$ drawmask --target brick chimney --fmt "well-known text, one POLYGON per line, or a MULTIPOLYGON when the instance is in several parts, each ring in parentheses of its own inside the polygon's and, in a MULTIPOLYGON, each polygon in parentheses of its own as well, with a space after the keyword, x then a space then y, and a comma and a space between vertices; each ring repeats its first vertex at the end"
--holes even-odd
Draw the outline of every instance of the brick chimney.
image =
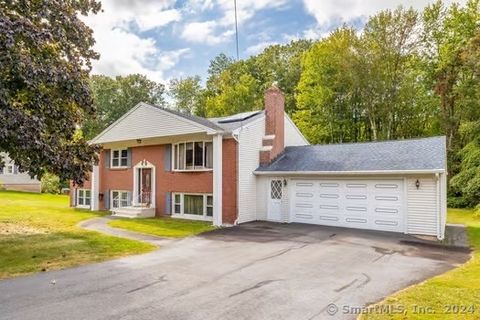
POLYGON ((265 135, 263 138, 263 146, 260 152, 260 165, 267 165, 284 150, 284 96, 280 89, 273 84, 270 88, 265 91, 265 135))

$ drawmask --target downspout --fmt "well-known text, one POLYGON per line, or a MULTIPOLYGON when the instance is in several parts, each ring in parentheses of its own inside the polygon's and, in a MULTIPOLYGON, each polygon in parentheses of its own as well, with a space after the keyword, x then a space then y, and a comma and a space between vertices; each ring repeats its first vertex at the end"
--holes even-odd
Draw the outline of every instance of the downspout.
POLYGON ((238 180, 239 174, 239 148, 240 144, 239 139, 240 134, 243 127, 239 127, 241 128, 236 132, 232 132, 232 136, 235 141, 237 142, 236 153, 236 212, 237 216, 233 224, 234 226, 238 225, 239 215, 238 209, 239 189, 239 178, 238 180))
POLYGON ((442 234, 441 236, 442 224, 443 219, 442 216, 442 211, 440 199, 441 194, 440 193, 440 182, 439 173, 435 173, 436 187, 436 197, 437 217, 438 221, 437 222, 437 237, 440 241, 444 238, 442 234))

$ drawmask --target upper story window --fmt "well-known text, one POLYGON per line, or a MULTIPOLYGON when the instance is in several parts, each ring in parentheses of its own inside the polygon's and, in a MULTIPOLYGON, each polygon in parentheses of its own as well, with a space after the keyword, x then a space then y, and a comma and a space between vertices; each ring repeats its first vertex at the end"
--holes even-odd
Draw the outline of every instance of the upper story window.
POLYGON ((127 167, 128 165, 128 150, 126 149, 114 149, 116 150, 111 150, 111 166, 112 168, 116 168, 127 167))
MULTIPOLYGON (((9 164, 5 164, 3 168, 3 174, 7 175, 11 175, 15 174, 15 167, 13 163, 7 163, 9 164)), ((2 169, 0 166, 0 170, 2 169)), ((2 173, 1 170, 0 173, 2 173)))
POLYGON ((173 161, 174 159, 174 170, 207 170, 213 168, 213 146, 212 142, 206 141, 194 141, 192 142, 185 142, 174 144, 173 153, 174 151, 173 161))

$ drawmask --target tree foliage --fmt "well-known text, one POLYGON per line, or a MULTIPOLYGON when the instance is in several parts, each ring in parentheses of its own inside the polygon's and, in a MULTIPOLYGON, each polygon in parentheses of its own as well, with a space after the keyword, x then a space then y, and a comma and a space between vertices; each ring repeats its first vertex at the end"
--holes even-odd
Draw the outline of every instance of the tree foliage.
POLYGON ((204 95, 206 100, 206 115, 213 116, 220 116, 238 112, 256 110, 262 107, 263 93, 273 82, 285 93, 285 108, 288 113, 292 113, 296 108, 295 89, 301 74, 301 60, 303 53, 312 45, 310 40, 297 40, 285 45, 276 45, 270 46, 257 56, 253 56, 246 60, 234 61, 224 55, 220 55, 213 59, 210 65, 206 88, 204 95))
POLYGON ((197 114, 201 112, 202 104, 203 102, 202 97, 203 91, 201 83, 201 78, 198 76, 192 76, 184 78, 176 79, 171 79, 169 83, 169 94, 173 100, 173 107, 178 111, 190 114, 197 114))
POLYGON ((70 1, 53 0, 37 1, 10 1, 0 0, 0 151, 7 152, 19 167, 19 171, 27 171, 33 176, 42 177, 46 171, 59 175, 61 179, 72 179, 77 182, 82 182, 95 159, 95 150, 82 137, 75 137, 75 129, 85 118, 94 114, 94 107, 88 84, 88 78, 92 59, 99 57, 92 49, 94 42, 92 31, 80 20, 79 16, 99 12, 100 4, 94 0, 70 1))
POLYGON ((165 105, 164 96, 165 89, 164 85, 150 80, 143 75, 137 74, 132 74, 125 76, 118 76, 114 78, 102 75, 93 75, 90 80, 90 86, 93 96, 93 100, 97 111, 96 116, 88 119, 83 124, 82 129, 84 136, 89 139, 94 137, 140 102, 150 103, 157 105, 165 105))

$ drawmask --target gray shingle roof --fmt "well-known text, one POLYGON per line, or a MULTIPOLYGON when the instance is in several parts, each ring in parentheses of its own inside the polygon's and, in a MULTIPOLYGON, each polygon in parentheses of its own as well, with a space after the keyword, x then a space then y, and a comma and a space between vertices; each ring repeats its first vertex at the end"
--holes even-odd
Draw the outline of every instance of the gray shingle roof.
POLYGON ((362 143, 318 145, 286 147, 283 153, 269 165, 258 168, 256 172, 313 172, 317 171, 322 172, 367 171, 390 171, 446 169, 446 137, 432 137, 430 138, 362 143))
POLYGON ((236 129, 241 127, 248 123, 257 119, 263 115, 265 111, 260 111, 246 112, 223 117, 213 118, 205 118, 181 112, 168 108, 160 107, 162 106, 152 105, 153 106, 160 109, 195 122, 207 127, 215 130, 227 132, 231 132, 236 129), (228 120, 233 119, 230 121, 228 120))
POLYGON ((202 125, 212 129, 220 131, 224 131, 224 129, 213 122, 205 118, 200 117, 193 115, 181 112, 168 108, 161 107, 156 105, 151 105, 150 103, 150 105, 162 110, 195 122, 202 125))

